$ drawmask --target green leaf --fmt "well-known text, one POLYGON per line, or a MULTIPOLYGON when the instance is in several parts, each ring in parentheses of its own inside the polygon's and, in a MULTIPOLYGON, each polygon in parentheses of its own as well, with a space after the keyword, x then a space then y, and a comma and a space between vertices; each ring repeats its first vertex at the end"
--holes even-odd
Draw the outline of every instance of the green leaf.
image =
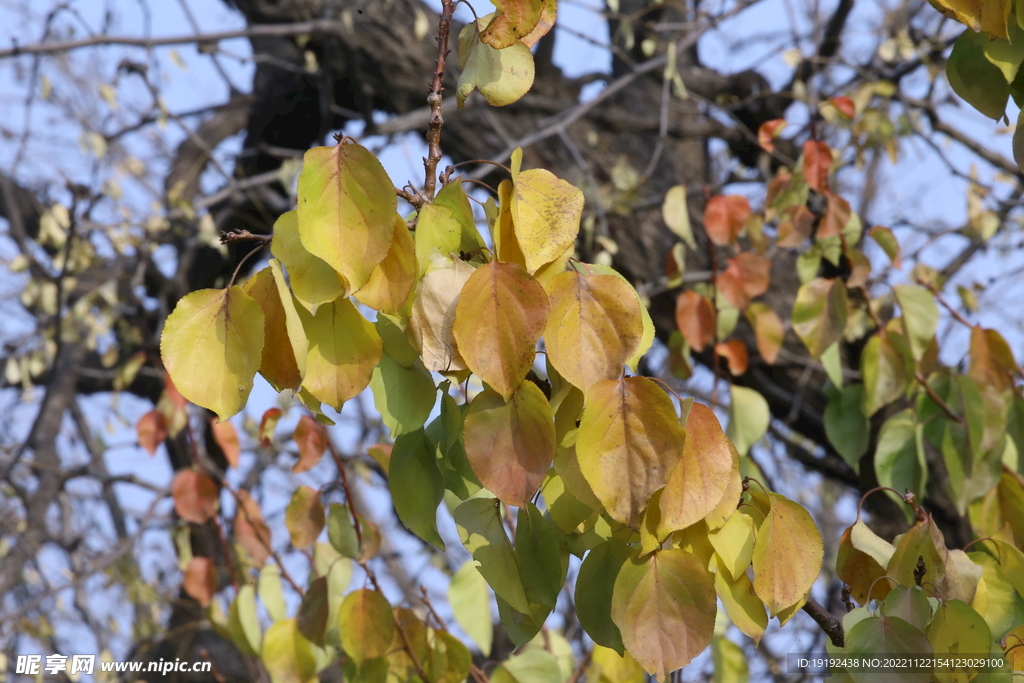
POLYGON ((441 188, 432 202, 424 204, 419 211, 417 218, 415 236, 416 257, 419 264, 419 271, 421 275, 435 269, 437 263, 446 264, 451 255, 459 256, 460 252, 471 253, 484 246, 476 228, 471 207, 459 177, 441 188))
POLYGON ((946 66, 946 72, 949 83, 954 92, 983 114, 997 120, 1003 117, 1009 95, 1009 86, 1003 72, 986 58, 984 45, 988 38, 968 29, 956 40, 946 66))
POLYGON ((612 604, 612 618, 620 630, 625 648, 648 673, 657 675, 664 680, 669 672, 686 665, 710 644, 717 610, 712 575, 697 557, 681 549, 658 550, 645 557, 628 561, 623 565, 615 582, 612 604))
POLYGON ((879 245, 895 267, 901 268, 901 255, 900 246, 898 241, 890 229, 882 226, 874 226, 869 230, 868 234, 879 245))
POLYGON ((478 570, 497 595, 501 597, 512 607, 521 613, 529 614, 530 606, 520 576, 516 554, 504 530, 499 500, 490 498, 478 498, 464 501, 453 514, 463 544, 479 564, 478 570))
POLYGON ((536 506, 531 501, 518 510, 515 543, 515 553, 524 590, 531 606, 539 606, 549 611, 554 608, 564 581, 563 565, 567 565, 566 558, 553 528, 536 506))
POLYGON ((864 387, 864 413, 869 418, 880 409, 900 397, 910 381, 906 359, 897 343, 898 337, 890 333, 873 334, 865 346, 861 356, 861 370, 864 387))
POLYGON ((398 436, 395 440, 390 460, 388 480, 395 509, 402 523, 417 536, 443 550, 445 545, 437 529, 437 508, 444 496, 444 479, 438 468, 435 454, 422 429, 398 436))
POLYGON ((804 599, 820 572, 824 554, 821 536, 809 513, 800 505, 776 494, 771 494, 771 508, 758 530, 752 556, 755 594, 765 603, 773 617, 804 599))
POLYGON ((431 376, 421 361, 417 357, 410 367, 405 367, 385 352, 381 357, 379 363, 373 370, 369 385, 373 393, 374 403, 383 423, 388 427, 392 438, 420 429, 429 417, 435 403, 437 391, 431 376))
POLYGON ((161 338, 161 358, 179 393, 190 401, 215 412, 221 420, 226 420, 244 407, 252 389, 254 375, 260 367, 264 336, 264 315, 259 305, 237 285, 223 290, 207 289, 195 291, 182 298, 166 320, 161 338))
POLYGON ((373 590, 362 589, 353 592, 346 596, 339 610, 339 630, 341 643, 345 652, 358 663, 381 656, 387 653, 395 632, 395 623, 390 604, 381 593, 373 590))
POLYGON ((822 353, 819 359, 822 364, 829 379, 835 387, 842 388, 844 384, 844 379, 842 369, 842 363, 839 342, 835 342, 822 353))
POLYGON ((358 538, 347 506, 337 503, 333 503, 329 506, 327 520, 328 537, 331 545, 338 553, 344 557, 353 559, 358 557, 360 553, 358 538))
MULTIPOLYGON (((866 618, 858 622, 846 635, 845 641, 846 645, 845 654, 852 657, 888 655, 928 655, 932 653, 932 649, 928 641, 922 633, 901 618, 881 616, 866 618)), ((856 674, 853 680, 868 681, 883 683, 929 683, 932 674, 928 671, 887 670, 883 672, 872 672, 869 677, 863 674, 856 674)))
POLYGON ((842 280, 817 278, 800 286, 792 314, 793 329, 805 344, 813 357, 817 358, 830 346, 841 339, 846 326, 848 305, 846 289, 842 280))
POLYGON ((580 469, 595 494, 613 519, 637 529, 642 511, 655 491, 666 484, 669 476, 681 457, 685 435, 671 400, 665 392, 651 380, 639 376, 598 382, 591 387, 582 416, 576 446, 580 469))
POLYGON ((297 300, 314 315, 320 304, 331 302, 347 293, 347 284, 343 277, 324 261, 308 252, 300 241, 298 229, 298 212, 294 210, 281 215, 275 224, 271 246, 271 251, 275 258, 279 259, 287 271, 291 290, 297 300))
POLYGON ((646 683, 647 677, 643 670, 628 653, 621 655, 608 648, 597 645, 593 648, 591 655, 591 664, 586 673, 586 682, 591 683, 646 683))
POLYGON ((632 556, 633 552, 625 543, 618 539, 612 538, 597 545, 589 551, 580 567, 575 586, 575 607, 580 624, 596 644, 609 648, 623 656, 624 652, 622 638, 618 627, 612 619, 612 597, 616 579, 624 563, 632 556))
POLYGON ((303 316, 309 344, 306 367, 306 375, 303 386, 317 399, 340 411, 343 404, 357 395, 368 386, 374 369, 381 360, 383 344, 372 323, 365 319, 348 298, 340 298, 329 304, 322 305, 313 317, 303 316))
POLYGON ((301 634, 294 619, 276 621, 267 631, 263 640, 261 659, 273 683, 306 683, 316 673, 316 663, 311 645, 301 634))
POLYGON ((751 447, 759 441, 766 434, 770 421, 770 413, 768 404, 764 397, 755 390, 733 384, 731 388, 731 402, 729 410, 729 422, 726 432, 728 437, 741 455, 746 455, 751 447))
MULTIPOLYGON (((983 575, 971 605, 972 609, 983 617, 995 640, 999 641, 1018 626, 1024 622, 1024 601, 1015 589, 1012 582, 1014 578, 1018 583, 1024 581, 1024 574, 1016 574, 1012 580, 1009 571, 1005 571, 997 559, 983 552, 968 553, 969 559, 983 568, 983 575)), ((1018 573, 1024 567, 1017 567, 1018 573)), ((1001 547, 1007 545, 1000 542, 1001 547)))
POLYGON ((922 359, 935 335, 939 319, 939 311, 933 295, 923 287, 915 285, 894 286, 894 293, 902 311, 902 323, 905 337, 909 340, 909 345, 913 358, 918 361, 922 359))
POLYGON ((457 87, 457 104, 460 109, 472 91, 477 88, 492 106, 504 106, 515 102, 528 92, 534 81, 535 70, 533 56, 528 47, 520 41, 507 48, 498 50, 480 40, 478 21, 467 23, 460 33, 458 41, 459 62, 462 70, 457 87))
POLYGON ((477 646, 485 657, 490 655, 493 639, 493 624, 490 603, 490 594, 486 581, 478 570, 474 561, 466 561, 453 576, 448 589, 448 598, 455 620, 477 646))
POLYGON ((231 604, 229 614, 228 629, 234 643, 244 652, 255 656, 261 650, 262 635, 256 602, 256 590, 252 584, 246 583, 240 587, 237 595, 231 604))
POLYGON ((714 667, 713 683, 747 683, 749 679, 749 672, 746 655, 740 647, 723 636, 714 636, 711 643, 713 667, 714 667))
POLYGON ((563 676, 556 657, 551 653, 543 649, 530 648, 519 654, 511 657, 500 665, 490 676, 490 682, 495 683, 563 683, 563 676))
POLYGON ((445 479, 445 487, 461 500, 465 500, 483 488, 472 469, 465 451, 462 437, 464 420, 463 411, 449 394, 443 392, 442 397, 440 416, 431 422, 425 432, 434 445, 439 467, 445 479))
POLYGON ((870 434, 869 423, 862 410, 864 388, 863 384, 851 384, 832 394, 829 399, 824 415, 824 422, 826 434, 831 444, 847 463, 857 472, 859 468, 860 459, 868 450, 870 434))
POLYGON ((298 180, 298 228, 302 245, 312 254, 322 259, 343 276, 354 291, 362 288, 368 281, 373 270, 388 254, 394 235, 397 200, 393 184, 381 164, 369 150, 349 140, 344 140, 334 147, 316 147, 305 152, 303 168, 298 180))
POLYGON ((296 618, 298 630, 306 639, 320 647, 324 647, 324 639, 329 617, 328 579, 323 576, 310 582, 309 586, 302 598, 296 618))
POLYGON ((917 629, 922 630, 931 617, 931 607, 928 601, 928 596, 924 589, 918 586, 907 587, 903 586, 896 586, 885 599, 881 607, 882 612, 889 617, 899 617, 917 629))
MULTIPOLYGON (((991 652, 992 646, 991 633, 983 618, 967 604, 959 600, 943 600, 937 609, 925 633, 934 653, 938 655, 971 655, 991 652)), ((977 669, 960 667, 936 667, 935 678, 939 683, 949 683, 972 680, 977 674, 977 669)))
POLYGON ((277 565, 268 564, 261 569, 258 584, 258 592, 260 599, 273 621, 283 621, 287 616, 287 609, 283 594, 280 569, 277 565))
MULTIPOLYGON (((922 430, 916 419, 913 409, 908 408, 890 417, 882 426, 879 432, 878 441, 874 458, 876 476, 880 485, 889 487, 901 492, 908 490, 912 491, 919 501, 923 500, 928 474, 922 439, 922 430)), ((908 521, 912 521, 913 512, 907 506, 908 521)), ((889 493, 891 498, 896 495, 889 493)))
POLYGON ((494 391, 488 389, 474 397, 465 419, 463 439, 467 458, 480 482, 506 504, 524 507, 539 487, 552 464, 555 452, 555 427, 550 405, 540 388, 530 380, 523 380, 507 401, 494 391))

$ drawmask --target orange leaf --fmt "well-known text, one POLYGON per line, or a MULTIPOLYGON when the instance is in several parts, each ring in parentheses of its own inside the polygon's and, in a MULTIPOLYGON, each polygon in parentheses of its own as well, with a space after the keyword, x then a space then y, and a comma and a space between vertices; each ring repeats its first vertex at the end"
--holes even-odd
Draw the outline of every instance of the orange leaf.
POLYGON ((269 448, 272 443, 275 429, 277 424, 283 413, 279 408, 271 408, 266 411, 261 419, 258 432, 258 436, 261 446, 269 448))
POLYGON ((141 417, 136 425, 138 442, 151 456, 155 454, 160 444, 167 438, 168 430, 166 418, 160 411, 154 409, 148 412, 141 417))
POLYGON ((531 368, 536 357, 536 344, 545 329, 549 307, 547 294, 537 280, 518 264, 491 262, 475 270, 463 287, 456 306, 455 319, 452 329, 460 353, 469 369, 505 398, 509 399, 531 368))
POLYGON ((713 340, 716 330, 716 315, 709 300, 693 291, 685 291, 680 294, 677 300, 675 313, 676 323, 687 342, 696 351, 702 351, 713 340))
POLYGON ((822 142, 807 140, 803 148, 803 169, 808 185, 813 189, 819 192, 824 192, 828 187, 828 172, 833 160, 832 151, 828 145, 822 142))
POLYGON ((212 518, 216 509, 218 494, 217 486, 211 478, 205 474, 191 469, 183 469, 176 474, 172 483, 172 494, 175 510, 182 519, 197 524, 202 524, 212 518))
POLYGON ((742 375, 746 370, 748 366, 749 358, 747 348, 741 340, 734 339, 727 342, 717 344, 715 347, 716 354, 726 359, 730 373, 734 376, 742 375))
POLYGON ((555 430, 552 409, 542 391, 532 381, 524 380, 507 402, 493 390, 486 390, 474 398, 466 416, 463 435, 466 456, 480 482, 504 503, 523 508, 539 487, 552 464, 555 453, 555 430))
POLYGON ((412 236, 404 220, 400 216, 396 216, 394 235, 390 249, 384 259, 374 267, 366 284, 360 289, 353 293, 353 297, 361 303, 373 309, 387 313, 396 312, 403 307, 416 283, 419 268, 412 236))
POLYGON ((851 208, 848 202, 840 196, 827 191, 825 193, 828 199, 828 204, 826 213, 821 222, 817 235, 820 238, 825 238, 840 235, 842 231, 850 220, 851 214, 851 208))
POLYGON ((829 100, 836 108, 841 113, 846 117, 851 119, 855 117, 856 113, 856 108, 854 103, 850 98, 841 96, 839 97, 834 97, 829 100))
POLYGON ((184 572, 183 587, 188 594, 199 602, 202 607, 207 607, 218 589, 215 564, 207 557, 193 557, 189 562, 184 572))
POLYGON ((211 420, 211 427, 214 439, 220 447, 224 454, 229 466, 237 468, 241 451, 240 444, 237 432, 232 423, 225 421, 213 423, 211 420))
POLYGON ((668 532, 685 528, 699 521, 716 509, 725 494, 732 479, 734 460, 733 449, 722 429, 718 418, 709 407, 696 402, 691 405, 685 426, 686 436, 679 464, 673 469, 661 497, 661 522, 658 529, 668 532))
POLYGON ((745 311, 745 316, 750 324, 754 329, 758 351, 763 360, 769 364, 774 364, 780 351, 785 333, 784 326, 780 318, 767 304, 756 302, 749 305, 745 311))
POLYGON ((293 467, 293 473, 299 473, 308 471, 317 465, 326 451, 328 438, 325 425, 304 414, 296 426, 293 437, 299 449, 299 458, 293 467))
POLYGON ((235 536, 238 542, 249 555, 257 567, 262 567, 271 553, 271 533, 264 520, 259 506, 246 490, 238 490, 237 495, 237 501, 238 505, 235 516, 234 525, 235 536))
POLYGON ((1008 391, 1013 385, 1012 378, 1017 366, 1011 350, 1004 338, 995 330, 974 326, 971 332, 969 352, 970 365, 968 375, 984 386, 992 386, 999 392, 1008 391))
POLYGON ((717 277, 716 284, 729 302, 734 306, 741 309, 745 308, 751 299, 766 292, 769 286, 771 261, 767 258, 751 252, 743 252, 734 259, 730 258, 728 268, 717 277))
POLYGON ((778 137, 781 132, 787 125, 785 119, 774 119, 761 124, 758 130, 758 144, 765 150, 769 152, 774 151, 774 139, 778 137))
POLYGON ((709 200, 705 208, 704 219, 704 228, 711 241, 717 245, 722 246, 734 243, 751 213, 751 209, 747 198, 740 195, 715 196, 709 200))
POLYGON ((177 389, 172 380, 169 373, 165 373, 165 393, 171 400, 174 406, 179 410, 185 408, 187 401, 177 389))

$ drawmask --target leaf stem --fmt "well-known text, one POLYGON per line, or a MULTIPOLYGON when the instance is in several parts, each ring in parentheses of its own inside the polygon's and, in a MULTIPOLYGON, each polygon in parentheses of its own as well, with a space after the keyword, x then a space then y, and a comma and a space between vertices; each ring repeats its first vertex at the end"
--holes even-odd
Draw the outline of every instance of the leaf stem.
POLYGON ((437 167, 442 155, 440 143, 443 123, 442 101, 443 83, 446 60, 450 51, 448 45, 452 18, 456 4, 455 0, 442 0, 442 10, 440 14, 437 39, 438 45, 438 54, 434 73, 427 99, 431 112, 427 134, 428 156, 424 158, 425 177, 424 182, 424 194, 427 201, 433 201, 437 180, 437 167))
POLYGON ((879 491, 889 491, 897 495, 906 503, 910 505, 916 511, 917 506, 913 499, 908 499, 907 495, 899 492, 893 488, 884 486, 878 486, 869 490, 863 494, 859 502, 857 512, 857 521, 861 518, 862 507, 866 499, 872 494, 879 491))
POLYGON ((953 411, 951 407, 942 399, 928 383, 925 377, 919 371, 915 371, 914 377, 923 387, 931 400, 937 404, 949 418, 960 424, 964 424, 964 418, 953 411))
POLYGON ((262 250, 268 242, 261 243, 255 248, 243 257, 236 267, 229 282, 227 289, 229 289, 233 286, 242 266, 255 254, 262 250))

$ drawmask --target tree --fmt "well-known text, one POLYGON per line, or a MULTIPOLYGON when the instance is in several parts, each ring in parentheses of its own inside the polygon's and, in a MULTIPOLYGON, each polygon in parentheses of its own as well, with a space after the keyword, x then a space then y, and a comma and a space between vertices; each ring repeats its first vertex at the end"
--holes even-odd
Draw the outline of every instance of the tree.
MULTIPOLYGON (((1017 167, 949 124, 937 94, 914 99, 912 81, 950 47, 949 84, 985 114, 1002 116, 972 83, 1006 83, 1003 110, 1015 84, 1012 8, 943 9, 971 28, 954 42, 931 8, 906 6, 903 28, 851 77, 838 63, 854 3, 841 0, 821 27, 813 56, 796 63, 789 86, 777 92, 753 70, 726 75, 700 65, 696 41, 748 5, 712 12, 683 6, 608 4, 614 61, 607 86, 590 100, 552 63, 554 4, 501 3, 498 14, 460 25, 445 1, 434 46, 423 40, 423 7, 397 0, 386 8, 236 3, 250 26, 242 32, 161 39, 86 38, 11 48, 0 56, 59 54, 100 44, 165 44, 249 36, 260 59, 251 96, 236 94, 184 138, 167 166, 159 210, 145 220, 107 218, 119 202, 109 176, 67 185, 65 204, 51 203, 16 177, 0 176, 0 209, 18 255, 8 270, 28 273, 19 305, 33 317, 23 339, 10 343, 6 379, 33 413, 27 430, 13 432, 3 463, 5 528, 0 613, 16 653, 32 638, 57 653, 67 649, 60 598, 69 597, 101 649, 117 646, 90 591, 103 585, 133 602, 132 658, 210 660, 214 679, 336 680, 643 680, 645 671, 664 680, 709 648, 716 680, 742 678, 775 654, 758 646, 771 618, 811 625, 831 654, 1012 655, 1024 636, 1024 498, 1021 369, 1001 332, 972 322, 978 294, 960 285, 958 307, 943 294, 988 246, 1013 237, 1010 202, 986 209, 983 181, 968 174, 968 219, 955 256, 938 270, 909 231, 864 225, 885 153, 897 161, 902 140, 946 136, 1020 183, 1017 167), (139 446, 166 455, 175 473, 166 489, 134 474, 110 474, 85 396, 138 395, 153 406, 134 424, 139 446), (366 145, 330 130, 353 116, 378 133, 426 128, 423 184, 392 178, 366 145), (177 516, 163 527, 182 575, 158 582, 179 591, 166 616, 147 608, 157 599, 139 545, 168 496, 177 516), (228 185, 204 196, 202 169, 223 169, 214 149, 244 127, 247 141, 228 185), (257 421, 227 421, 246 407, 257 373, 285 398, 257 421), (803 497, 782 463, 787 455, 820 476, 819 501, 803 497), (327 430, 347 405, 361 412, 367 386, 381 421, 361 414, 356 430, 327 430), (397 517, 419 543, 369 512, 384 482, 397 517), (118 483, 152 488, 149 512, 128 514, 118 483), (101 503, 117 540, 112 545, 76 515, 101 503), (284 525, 272 518, 274 458, 283 452, 294 475, 277 481, 284 525), (842 534, 831 500, 853 495, 857 514, 842 534), (456 556, 437 521, 452 519, 473 563, 456 556), (413 577, 408 564, 422 552, 444 567, 439 576, 413 577), (54 586, 46 554, 58 553, 71 576, 54 586), (843 176, 863 177, 862 205, 854 211, 843 176), (810 120, 793 138, 779 135, 796 108, 810 120), (743 647, 716 627, 717 599, 734 627, 743 647), (717 168, 709 138, 728 144, 728 174, 717 168), (967 337, 960 356, 954 336, 937 334, 943 322, 967 337), (99 485, 82 498, 70 482, 80 477, 99 485), (431 82, 426 108, 418 109, 424 73, 431 82), (170 276, 156 244, 174 253, 170 276), (294 210, 289 188, 301 153, 294 210), (728 393, 727 429, 716 416, 728 393), (544 628, 553 611, 567 627, 544 628), (374 110, 397 115, 377 125, 374 110), (490 623, 493 596, 502 625, 490 623), (466 193, 483 184, 487 201, 466 193)), ((154 114, 116 132, 83 129, 98 169, 133 166, 110 147, 138 128, 170 118, 144 63, 124 59, 118 72, 143 81, 155 102, 154 114)), ((118 94, 105 82, 98 91, 112 110, 118 94)))

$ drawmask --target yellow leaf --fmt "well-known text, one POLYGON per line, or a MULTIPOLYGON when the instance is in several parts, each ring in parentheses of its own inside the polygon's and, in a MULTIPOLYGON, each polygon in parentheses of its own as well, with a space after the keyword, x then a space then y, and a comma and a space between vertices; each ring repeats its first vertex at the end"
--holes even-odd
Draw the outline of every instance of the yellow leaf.
POLYGON ((781 349, 785 333, 784 326, 778 315, 767 304, 760 302, 753 302, 747 306, 744 312, 745 316, 755 332, 756 341, 758 352, 766 363, 774 364, 781 349))
POLYGON ((696 249, 697 247, 693 234, 688 210, 687 195, 687 189, 685 185, 677 185, 667 190, 662 206, 662 217, 669 229, 684 241, 690 249, 696 249))
MULTIPOLYGON (((635 374, 640 360, 652 346, 655 334, 655 328, 647 307, 631 283, 618 271, 611 267, 597 264, 585 264, 581 267, 589 274, 610 275, 621 280, 631 288, 634 297, 639 304, 642 317, 643 330, 639 345, 633 355, 627 360, 626 364, 635 374)), ((536 276, 540 276, 543 269, 536 276)))
POLYGON ((373 370, 381 360, 383 348, 382 341, 373 325, 363 317, 347 298, 342 297, 329 304, 321 306, 316 315, 311 317, 303 313, 309 345, 306 367, 306 375, 303 386, 314 397, 340 411, 342 404, 360 393, 369 384, 373 370))
POLYGON ((741 573, 735 579, 729 576, 722 559, 717 554, 714 558, 717 568, 715 575, 715 588, 731 621, 743 633, 754 640, 757 646, 767 627, 768 617, 764 605, 754 592, 753 585, 746 573, 741 573))
POLYGON ((499 50, 512 46, 519 40, 534 30, 541 17, 542 3, 538 0, 494 0, 499 11, 480 34, 480 40, 499 50))
POLYGON ((526 269, 526 261, 516 235, 512 214, 512 207, 514 188, 510 180, 506 179, 501 181, 497 189, 499 204, 491 229, 492 238, 496 260, 511 263, 515 263, 526 269))
POLYGON ((470 22, 460 32, 458 42, 459 59, 462 69, 457 88, 457 106, 461 108, 472 91, 477 88, 492 106, 504 106, 515 102, 528 92, 534 81, 535 71, 533 56, 529 48, 520 40, 507 48, 499 50, 481 41, 477 22, 470 22))
POLYGON ((1011 10, 1012 4, 1011 0, 929 0, 933 7, 946 16, 966 25, 975 31, 983 31, 993 36, 1008 40, 1007 23, 1011 10))
POLYGON ((685 442, 679 464, 672 470, 661 498, 661 530, 674 531, 690 526, 714 511, 721 501, 734 475, 734 461, 738 472, 738 454, 734 459, 733 448, 726 437, 714 412, 702 403, 692 403, 685 427, 685 442))
POLYGON ((591 663, 587 670, 586 681, 597 683, 644 683, 647 679, 643 670, 628 652, 620 656, 615 650, 599 645, 595 645, 591 654, 591 663))
POLYGON ((573 246, 578 233, 584 202, 582 191, 544 169, 517 171, 514 163, 513 172, 514 192, 512 200, 512 215, 519 244, 525 256, 527 270, 534 273, 542 266, 559 258, 569 248, 573 246))
POLYGON ((245 282, 243 290, 259 304, 264 314, 264 343, 259 371, 276 390, 296 389, 301 385, 306 363, 307 341, 299 316, 279 263, 276 259, 270 259, 270 265, 245 282))
POLYGON ((823 555, 823 546, 821 536, 810 515, 802 506, 776 494, 771 494, 772 505, 764 521, 759 528, 752 558, 755 578, 753 584, 756 595, 764 602, 773 617, 804 598, 821 570, 823 555))
POLYGON ((318 306, 323 303, 327 303, 347 294, 348 286, 343 277, 324 261, 308 252, 302 244, 299 237, 297 211, 294 210, 281 215, 275 224, 271 246, 271 251, 287 270, 292 291, 295 297, 306 309, 315 314, 318 306))
POLYGON ((465 283, 456 306, 455 319, 452 330, 460 352, 468 368, 508 400, 534 364, 537 343, 542 335, 548 316, 547 296, 538 282, 517 264, 492 262, 477 269, 465 283))
POLYGON ((546 288, 552 309, 544 335, 548 358, 565 379, 585 392, 597 381, 615 379, 621 374, 623 365, 639 347, 643 331, 643 321, 640 304, 633 289, 622 279, 607 275, 587 276, 573 270, 556 275, 546 288))
POLYGON ((452 329, 455 318, 456 306, 463 287, 474 271, 472 266, 456 258, 449 267, 431 272, 422 277, 417 295, 414 302, 407 332, 413 347, 419 352, 427 369, 444 373, 465 370, 466 366, 458 350, 452 329))
POLYGON ((390 248, 394 233, 397 198, 393 185, 383 167, 370 151, 355 143, 344 141, 334 147, 317 147, 307 151, 298 184, 298 228, 302 245, 312 254, 322 259, 344 277, 353 289, 359 289, 368 281, 375 266, 385 258, 390 248))
POLYGON ((412 236, 403 219, 396 214, 394 226, 394 237, 387 256, 373 270, 367 283, 353 294, 354 298, 366 306, 385 313, 396 313, 404 307, 416 283, 417 277, 417 259, 412 236))
POLYGON ((686 665, 706 648, 712 638, 717 610, 712 575, 693 554, 678 549, 658 551, 642 558, 627 561, 620 571, 615 583, 612 602, 612 619, 619 628, 625 648, 647 672, 666 680, 669 672, 686 665))
POLYGON ((709 534, 709 540, 721 562, 720 566, 726 569, 730 577, 737 577, 744 573, 751 561, 755 537, 755 526, 752 518, 745 514, 735 510, 723 527, 709 534))
POLYGON ((655 491, 664 486, 681 457, 685 435, 672 402, 666 393, 651 380, 641 377, 631 377, 614 380, 604 380, 593 385, 588 393, 576 444, 577 459, 584 477, 611 517, 636 529, 642 512, 655 491))
POLYGON ((894 551, 893 546, 877 535, 859 519, 854 524, 845 530, 841 537, 837 558, 837 574, 850 588, 851 597, 860 605, 866 605, 869 599, 884 599, 894 585, 891 581, 877 579, 886 574, 886 567, 894 551))
POLYGON ((524 380, 507 402, 495 391, 488 389, 475 397, 466 416, 463 434, 466 456, 480 483, 504 503, 523 508, 531 499, 551 467, 555 452, 555 433, 553 416, 550 405, 540 388, 531 381, 524 380))
POLYGON ((176 388, 187 400, 214 411, 222 421, 237 413, 245 404, 252 389, 254 376, 260 365, 264 338, 264 315, 259 305, 237 285, 223 290, 206 289, 193 292, 182 298, 166 321, 161 339, 161 355, 165 366, 176 388))

